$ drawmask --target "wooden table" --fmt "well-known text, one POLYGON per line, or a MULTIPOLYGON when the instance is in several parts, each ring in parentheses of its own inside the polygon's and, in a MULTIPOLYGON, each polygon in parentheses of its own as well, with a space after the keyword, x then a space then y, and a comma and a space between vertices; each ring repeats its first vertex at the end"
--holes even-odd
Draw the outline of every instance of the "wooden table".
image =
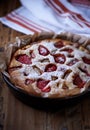
MULTIPOLYGON (((90 130, 90 100, 89 102, 90 96, 86 97, 80 101, 81 102, 75 104, 72 106, 64 107, 58 110, 52 112, 48 111, 44 111, 38 110, 24 104, 17 99, 16 99, 2 79, 1 75, 0 78, 0 130, 90 130)), ((0 22, 0 45, 3 44, 7 44, 8 41, 10 41, 17 36, 24 35, 20 33, 3 25, 0 22)), ((20 4, 18 0, 0 0, 0 16, 4 16, 5 15, 14 9, 20 6, 20 4)))

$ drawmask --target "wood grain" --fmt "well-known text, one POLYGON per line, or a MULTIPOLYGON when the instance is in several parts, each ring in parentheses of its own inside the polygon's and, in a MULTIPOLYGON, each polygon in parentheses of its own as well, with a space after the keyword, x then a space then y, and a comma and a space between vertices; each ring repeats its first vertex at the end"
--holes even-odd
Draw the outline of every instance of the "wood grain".
MULTIPOLYGON (((8 88, 4 82, 1 75, 0 76, 0 130, 90 130, 90 96, 88 96, 83 99, 78 103, 68 106, 67 106, 55 111, 43 111, 35 109, 24 104, 14 97, 14 96, 8 88)), ((17 36, 19 36, 23 35, 23 34, 16 31, 7 27, 1 23, 0 24, 0 46, 10 41, 17 36)), ((11 11, 19 7, 20 5, 19 1, 17 0, 0 0, 0 16, 4 16, 5 15, 11 11)))

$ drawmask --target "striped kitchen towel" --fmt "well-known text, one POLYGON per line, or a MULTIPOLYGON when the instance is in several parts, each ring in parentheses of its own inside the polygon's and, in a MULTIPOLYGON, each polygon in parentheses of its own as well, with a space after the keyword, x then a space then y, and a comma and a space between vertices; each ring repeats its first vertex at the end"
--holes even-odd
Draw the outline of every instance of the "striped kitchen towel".
MULTIPOLYGON (((57 33, 63 32, 67 31, 79 34, 81 34, 89 36, 90 34, 90 8, 89 4, 86 5, 85 3, 80 4, 80 0, 76 0, 76 4, 74 0, 20 0, 22 6, 15 10, 5 16, 0 18, 0 21, 4 24, 12 28, 25 34, 32 34, 36 32, 47 31, 53 31, 57 33), (79 5, 84 5, 82 6, 79 5), (88 7, 88 12, 87 10, 88 7)), ((82 0, 82 2, 84 1, 86 0, 82 0)))

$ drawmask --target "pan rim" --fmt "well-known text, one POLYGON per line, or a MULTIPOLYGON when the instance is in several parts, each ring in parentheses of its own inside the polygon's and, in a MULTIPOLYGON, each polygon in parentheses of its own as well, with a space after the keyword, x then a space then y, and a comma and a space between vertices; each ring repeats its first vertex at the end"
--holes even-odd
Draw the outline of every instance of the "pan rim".
POLYGON ((32 94, 30 94, 19 88, 14 85, 6 75, 2 73, 2 76, 7 85, 10 85, 8 87, 13 89, 14 90, 26 95, 33 97, 31 98, 36 98, 46 100, 67 100, 75 98, 82 96, 86 94, 90 91, 90 89, 86 89, 86 90, 78 94, 70 96, 62 97, 55 97, 57 98, 53 97, 55 98, 51 97, 46 97, 36 96, 32 94))

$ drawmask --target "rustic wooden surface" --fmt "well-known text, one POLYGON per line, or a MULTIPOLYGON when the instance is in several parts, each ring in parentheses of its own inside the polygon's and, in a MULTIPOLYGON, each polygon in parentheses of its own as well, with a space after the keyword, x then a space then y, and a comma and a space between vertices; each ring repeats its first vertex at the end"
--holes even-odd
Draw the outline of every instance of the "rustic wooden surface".
MULTIPOLYGON (((1 74, 0 77, 0 130, 90 130, 90 96, 86 97, 83 99, 78 103, 70 106, 64 107, 58 110, 52 112, 48 111, 43 111, 35 109, 31 107, 27 106, 14 97, 14 96, 8 88, 2 79, 1 74)), ((11 40, 17 36, 24 35, 20 33, 11 29, 0 23, 0 45, 2 44, 6 44, 7 42, 11 40)), ((19 1, 17 0, 0 0, 0 16, 4 16, 5 15, 14 9, 18 8, 20 5, 19 1)))

